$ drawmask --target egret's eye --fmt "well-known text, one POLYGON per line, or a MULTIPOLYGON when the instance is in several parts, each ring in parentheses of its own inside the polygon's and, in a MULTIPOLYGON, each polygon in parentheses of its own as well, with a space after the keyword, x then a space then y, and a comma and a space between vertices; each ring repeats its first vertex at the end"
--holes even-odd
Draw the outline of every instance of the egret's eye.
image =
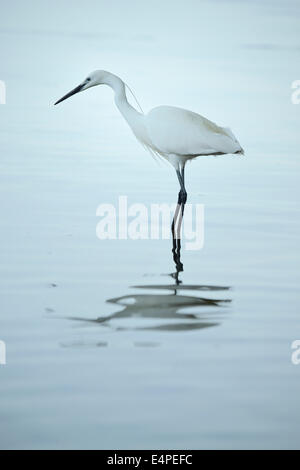
POLYGON ((91 78, 89 76, 86 80, 87 82, 91 81, 91 78))

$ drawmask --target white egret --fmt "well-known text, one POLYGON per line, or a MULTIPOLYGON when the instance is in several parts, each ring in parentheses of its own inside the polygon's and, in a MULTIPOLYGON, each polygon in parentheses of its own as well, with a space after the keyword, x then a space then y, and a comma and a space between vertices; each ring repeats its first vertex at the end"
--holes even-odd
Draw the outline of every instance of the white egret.
POLYGON ((115 101, 116 105, 130 127, 138 141, 154 155, 164 158, 175 168, 180 186, 180 191, 178 197, 178 203, 172 225, 173 241, 175 238, 174 229, 180 208, 182 216, 187 197, 185 182, 184 169, 187 161, 199 156, 210 155, 243 154, 243 150, 238 141, 229 128, 220 127, 211 121, 193 112, 176 107, 168 106, 160 106, 153 109, 147 114, 138 111, 127 101, 125 84, 118 76, 103 70, 98 70, 93 72, 78 86, 68 93, 54 104, 57 104, 77 93, 98 85, 107 85, 112 88, 115 94, 115 101))

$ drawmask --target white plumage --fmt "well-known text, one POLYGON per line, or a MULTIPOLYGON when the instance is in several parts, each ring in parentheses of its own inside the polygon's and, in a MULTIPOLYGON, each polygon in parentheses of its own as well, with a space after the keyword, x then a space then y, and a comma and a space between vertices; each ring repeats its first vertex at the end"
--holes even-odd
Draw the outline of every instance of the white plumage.
MULTIPOLYGON (((92 73, 78 86, 55 103, 55 105, 75 94, 91 87, 104 84, 110 86, 115 92, 115 103, 136 137, 152 154, 165 158, 175 169, 181 189, 178 196, 182 216, 187 197, 184 172, 186 161, 199 156, 208 155, 233 154, 244 154, 243 150, 238 141, 230 129, 221 127, 198 114, 184 109, 168 106, 156 107, 147 114, 137 111, 127 100, 124 82, 117 76, 103 70, 99 70, 92 73)), ((176 210, 172 225, 173 239, 175 239, 174 227, 178 214, 178 210, 176 210)))
POLYGON ((55 103, 57 104, 76 93, 97 85, 105 84, 111 87, 115 93, 115 101, 117 106, 138 140, 152 152, 168 160, 176 170, 182 171, 187 160, 203 155, 211 155, 243 153, 243 149, 230 129, 221 127, 209 120, 198 114, 181 108, 169 106, 160 106, 153 109, 147 114, 138 111, 129 104, 126 95, 124 82, 117 76, 103 70, 99 70, 92 73, 77 87, 55 103))
POLYGON ((243 152, 241 146, 230 130, 219 126, 198 114, 184 109, 168 106, 160 106, 150 111, 145 117, 146 128, 150 141, 155 148, 172 163, 172 157, 176 155, 185 159, 190 159, 200 155, 233 154, 239 152, 243 152))

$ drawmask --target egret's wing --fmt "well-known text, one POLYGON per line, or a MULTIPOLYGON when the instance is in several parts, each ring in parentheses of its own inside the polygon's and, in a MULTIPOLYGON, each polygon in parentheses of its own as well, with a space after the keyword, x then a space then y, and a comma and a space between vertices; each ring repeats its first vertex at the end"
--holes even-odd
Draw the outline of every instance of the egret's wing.
POLYGON ((202 155, 218 153, 235 153, 243 150, 233 134, 230 130, 219 126, 198 114, 180 108, 167 106, 160 106, 150 111, 145 120, 148 134, 154 146, 160 151, 167 154, 188 155, 202 155))

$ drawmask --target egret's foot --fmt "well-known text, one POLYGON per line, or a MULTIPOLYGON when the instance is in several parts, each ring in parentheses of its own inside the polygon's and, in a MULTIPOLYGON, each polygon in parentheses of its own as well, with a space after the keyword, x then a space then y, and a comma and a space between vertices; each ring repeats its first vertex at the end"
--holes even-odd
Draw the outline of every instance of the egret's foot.
POLYGON ((178 247, 178 249, 174 251, 175 250, 172 250, 173 254, 173 258, 176 268, 177 276, 178 274, 178 273, 183 271, 183 265, 181 261, 180 252, 180 247, 178 247))

